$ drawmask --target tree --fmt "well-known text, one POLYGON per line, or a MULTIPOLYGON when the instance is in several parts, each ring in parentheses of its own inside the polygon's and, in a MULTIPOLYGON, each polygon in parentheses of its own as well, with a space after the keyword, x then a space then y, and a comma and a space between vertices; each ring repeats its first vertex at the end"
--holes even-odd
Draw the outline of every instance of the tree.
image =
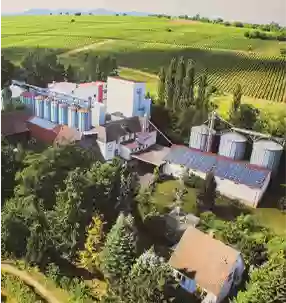
POLYGON ((1 88, 2 90, 5 86, 9 86, 14 75, 15 70, 15 66, 10 61, 5 59, 3 55, 1 55, 1 88))
POLYGON ((233 301, 233 303, 244 303, 248 302, 257 303, 280 303, 285 302, 286 292, 286 267, 285 254, 281 252, 275 255, 267 262, 260 267, 253 270, 250 275, 250 279, 246 287, 246 291, 240 291, 237 296, 233 301))
POLYGON ((63 65, 58 62, 57 56, 54 52, 44 49, 36 48, 36 50, 29 53, 25 56, 21 63, 21 67, 23 68, 24 72, 24 77, 27 83, 38 86, 42 87, 46 87, 48 83, 50 83, 53 81, 64 81, 65 70, 63 65))
POLYGON ((112 283, 119 279, 127 276, 135 260, 136 252, 136 235, 134 229, 133 223, 133 219, 131 215, 125 216, 121 213, 118 218, 115 224, 107 235, 105 244, 103 249, 100 254, 101 268, 106 278, 108 278, 112 283))
POLYGON ((18 151, 12 146, 8 144, 6 144, 4 140, 2 140, 1 149, 1 187, 2 185, 1 192, 2 201, 1 202, 2 206, 4 205, 5 201, 13 196, 14 188, 16 184, 15 179, 16 174, 19 169, 21 168, 22 162, 22 156, 18 159, 17 156, 18 151))
POLYGON ((195 74, 194 61, 192 60, 188 60, 187 66, 186 75, 183 81, 182 88, 181 107, 182 110, 184 110, 190 107, 190 105, 194 104, 194 88, 195 74))
POLYGON ((237 112, 232 117, 231 123, 232 123, 238 127, 244 128, 247 129, 252 129, 255 127, 259 113, 259 110, 253 106, 249 104, 242 104, 237 112))
POLYGON ((129 277, 126 284, 128 290, 125 297, 125 302, 135 303, 162 302, 173 302, 175 295, 175 288, 177 287, 177 283, 175 281, 171 267, 161 258, 155 255, 154 249, 151 248, 149 251, 147 251, 141 255, 131 269, 129 277))
POLYGON ((184 79, 186 73, 184 57, 180 57, 178 61, 174 81, 174 87, 173 106, 173 111, 175 111, 177 107, 178 109, 179 102, 181 98, 182 94, 182 87, 184 79))
POLYGON ((165 68, 163 67, 161 67, 159 75, 158 93, 158 100, 159 104, 165 105, 165 83, 166 79, 165 68))
POLYGON ((211 170, 207 175, 204 183, 198 194, 197 199, 198 199, 198 203, 203 205, 206 209, 212 209, 215 203, 216 191, 216 183, 213 172, 211 170))
POLYGON ((86 230, 87 235, 83 250, 79 252, 79 265, 85 268, 91 272, 99 268, 99 255, 103 242, 104 234, 103 230, 104 224, 103 219, 101 215, 96 214, 92 217, 92 221, 86 230))
POLYGON ((65 75, 68 82, 75 82, 77 81, 74 68, 69 64, 66 70, 66 74, 65 75))
POLYGON ((234 90, 233 96, 233 100, 230 112, 230 118, 231 118, 236 114, 239 109, 241 105, 242 89, 240 84, 237 84, 234 90))
POLYGON ((172 58, 167 71, 165 81, 165 107, 170 108, 168 109, 173 109, 173 105, 174 87, 174 75, 176 70, 176 66, 177 62, 176 58, 172 58))

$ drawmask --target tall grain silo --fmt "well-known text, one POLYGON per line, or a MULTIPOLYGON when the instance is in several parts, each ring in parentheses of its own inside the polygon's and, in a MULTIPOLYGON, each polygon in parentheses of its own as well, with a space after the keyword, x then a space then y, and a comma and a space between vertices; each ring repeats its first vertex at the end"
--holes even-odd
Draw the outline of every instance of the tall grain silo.
POLYGON ((84 108, 82 108, 78 110, 78 126, 79 130, 83 132, 84 131, 88 131, 90 128, 89 114, 89 110, 84 108))
POLYGON ((66 125, 68 125, 68 105, 66 103, 62 102, 63 103, 59 103, 59 124, 66 125))
POLYGON ((273 141, 267 140, 260 140, 253 143, 253 148, 251 156, 250 163, 255 165, 269 169, 275 172, 278 168, 282 152, 283 152, 283 147, 279 144, 273 141))
POLYGON ((51 118, 51 100, 48 96, 44 101, 44 118, 45 120, 49 120, 50 122, 51 118))
POLYGON ((59 121, 59 108, 58 101, 56 100, 52 100, 51 103, 51 121, 54 123, 58 123, 59 121))
POLYGON ((68 126, 72 128, 77 128, 78 124, 78 118, 77 107, 73 105, 72 105, 68 107, 68 126))
POLYGON ((203 125, 191 127, 191 133, 190 137, 189 146, 191 148, 197 149, 203 151, 207 151, 207 147, 208 141, 209 136, 211 136, 211 142, 210 142, 212 145, 213 137, 216 133, 214 129, 210 131, 210 128, 207 126, 203 124, 203 125))
POLYGON ((95 126, 94 127, 105 124, 106 112, 106 105, 102 103, 96 102, 94 102, 94 106, 91 110, 91 126, 95 126))
POLYGON ((43 96, 41 95, 39 95, 35 97, 35 112, 36 116, 40 117, 41 118, 45 117, 44 116, 44 103, 43 96))
POLYGON ((237 133, 231 132, 227 133, 226 133, 221 136, 218 154, 232 159, 235 160, 240 160, 244 157, 247 140, 243 135, 237 133))

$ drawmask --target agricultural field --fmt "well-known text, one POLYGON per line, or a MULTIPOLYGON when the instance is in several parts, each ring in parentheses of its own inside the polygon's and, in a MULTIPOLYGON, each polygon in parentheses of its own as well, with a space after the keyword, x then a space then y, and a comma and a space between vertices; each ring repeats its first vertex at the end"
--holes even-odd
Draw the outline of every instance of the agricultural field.
POLYGON ((208 24, 191 21, 161 19, 153 17, 120 17, 112 16, 108 17, 98 16, 25 16, 21 17, 2 17, 2 53, 15 62, 19 63, 24 54, 37 46, 54 49, 60 56, 61 60, 65 63, 81 64, 79 52, 90 52, 98 54, 115 54, 122 74, 133 74, 135 79, 143 81, 147 80, 150 91, 155 91, 156 83, 156 76, 161 66, 167 65, 173 56, 182 56, 193 59, 196 64, 197 77, 203 72, 208 73, 208 83, 216 87, 221 91, 227 93, 232 93, 234 86, 239 82, 242 86, 244 95, 254 98, 280 102, 286 101, 286 59, 280 56, 280 48, 286 48, 286 42, 260 40, 254 39, 250 40, 244 37, 244 32, 248 30, 243 28, 227 27, 215 24, 208 24))

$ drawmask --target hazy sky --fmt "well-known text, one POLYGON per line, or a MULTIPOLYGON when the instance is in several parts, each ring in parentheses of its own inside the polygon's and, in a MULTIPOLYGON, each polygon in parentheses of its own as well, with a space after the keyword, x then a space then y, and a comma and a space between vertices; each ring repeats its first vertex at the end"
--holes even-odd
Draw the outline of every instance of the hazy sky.
POLYGON ((116 11, 137 11, 163 13, 178 15, 183 14, 193 15, 197 13, 210 17, 221 17, 227 20, 238 20, 264 23, 274 21, 278 22, 282 24, 286 24, 286 0, 198 0, 112 0, 82 0, 78 1, 66 0, 51 0, 47 1, 31 0, 18 1, 6 0, 1 0, 2 13, 19 12, 34 8, 61 9, 66 8, 83 10, 100 8, 104 8, 116 11))

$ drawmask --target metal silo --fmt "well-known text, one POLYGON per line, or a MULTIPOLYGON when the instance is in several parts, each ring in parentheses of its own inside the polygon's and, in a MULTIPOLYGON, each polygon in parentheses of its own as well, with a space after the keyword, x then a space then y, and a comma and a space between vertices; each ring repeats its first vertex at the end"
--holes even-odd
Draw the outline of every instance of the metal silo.
POLYGON ((44 119, 45 119, 50 121, 51 119, 51 99, 47 97, 44 101, 44 119))
POLYGON ((66 125, 68 124, 68 105, 65 103, 59 103, 59 124, 66 125))
POLYGON ((90 129, 89 122, 89 117, 88 113, 89 113, 88 109, 84 109, 82 108, 78 110, 78 127, 80 131, 88 131, 90 129))
MULTIPOLYGON (((41 118, 45 117, 44 116, 44 103, 43 96, 41 95, 39 95, 35 97, 35 112, 36 116, 37 116, 41 118)), ((30 102, 29 107, 32 106, 30 102)))
POLYGON ((94 106, 91 110, 91 126, 95 126, 94 127, 105 124, 106 111, 106 107, 103 103, 95 102, 94 101, 94 106))
POLYGON ((278 168, 282 152, 283 152, 283 147, 279 144, 275 142, 268 140, 261 140, 254 142, 250 162, 252 164, 266 168, 271 170, 275 172, 278 168))
POLYGON ((226 133, 221 136, 218 154, 232 159, 235 160, 239 160, 243 159, 245 151, 247 139, 242 135, 237 133, 231 132, 227 133, 226 133))
POLYGON ((59 121, 59 110, 58 101, 54 100, 51 103, 51 121, 54 123, 58 123, 59 121))
POLYGON ((73 105, 72 105, 68 107, 68 126, 72 128, 77 128, 78 120, 78 118, 77 107, 73 105))
POLYGON ((191 127, 191 133, 190 137, 189 146, 191 148, 197 149, 202 151, 206 151, 207 147, 207 145, 209 134, 211 137, 211 143, 214 135, 215 135, 215 131, 213 129, 210 134, 210 128, 207 126, 203 124, 203 125, 191 127))

